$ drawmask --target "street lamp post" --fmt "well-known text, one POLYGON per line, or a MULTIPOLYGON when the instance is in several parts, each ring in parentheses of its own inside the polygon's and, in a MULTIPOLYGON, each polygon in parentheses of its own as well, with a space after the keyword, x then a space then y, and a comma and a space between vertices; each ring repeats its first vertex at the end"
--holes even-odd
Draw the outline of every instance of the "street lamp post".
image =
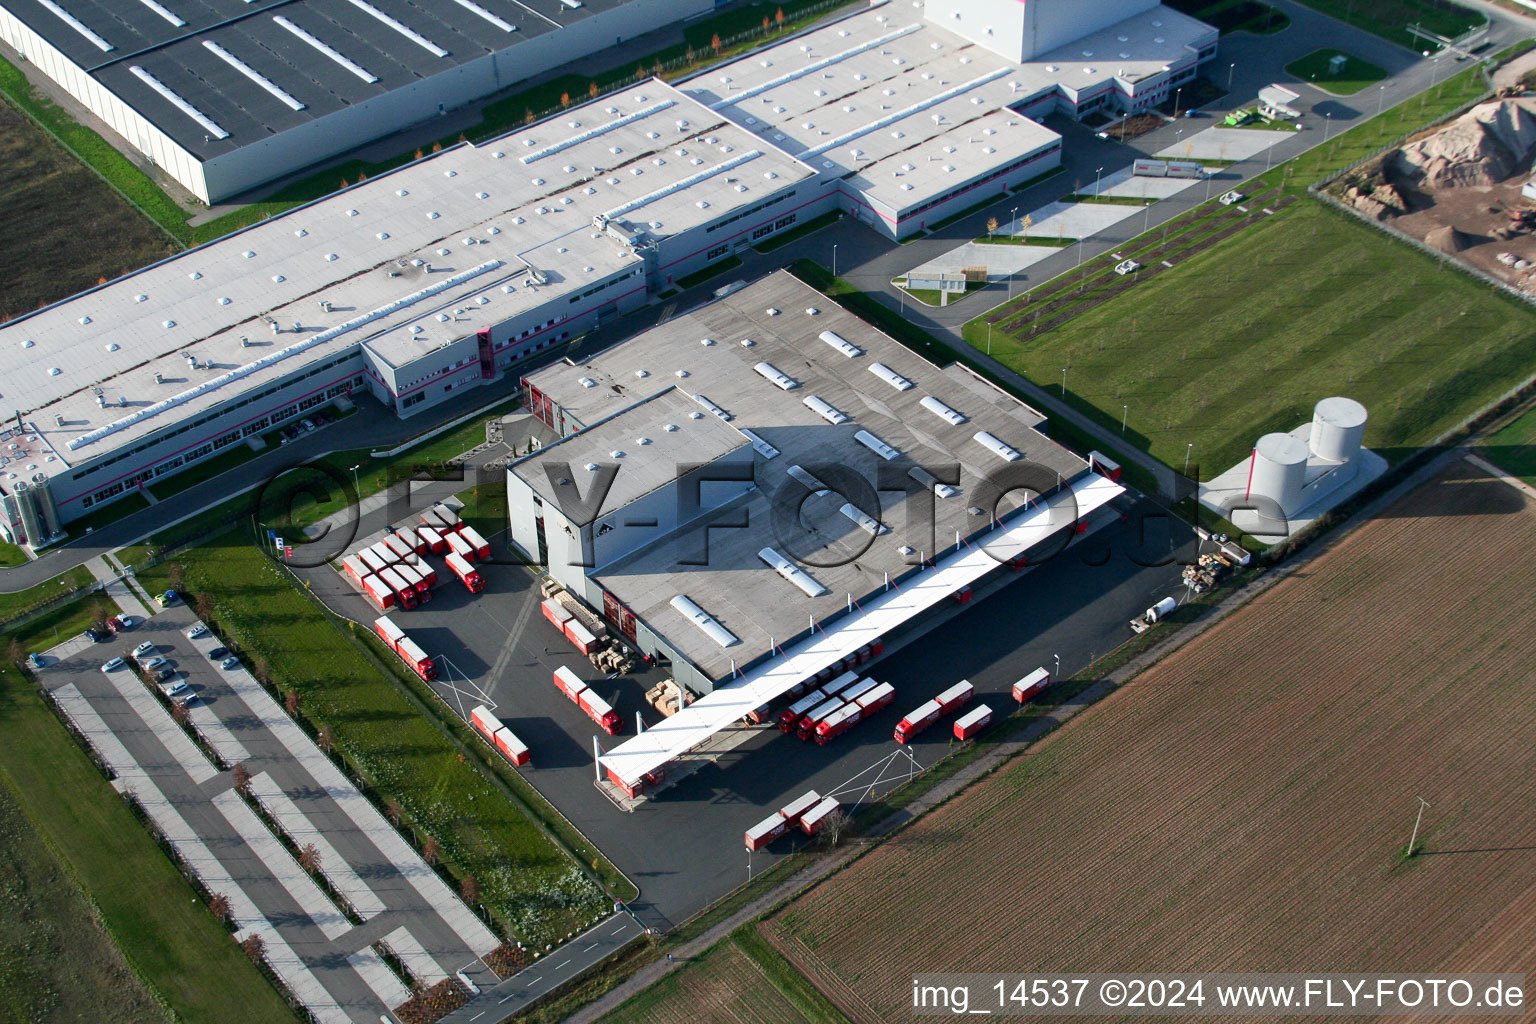
POLYGON ((1096 198, 1099 194, 1102 171, 1102 167, 1096 168, 1096 174, 1094 194, 1096 198))
POLYGON ((1061 394, 1064 399, 1065 392, 1068 368, 1063 366, 1062 373, 1062 389, 1061 394))
POLYGON ((832 275, 835 279, 837 275, 836 268, 836 258, 838 245, 834 244, 832 247, 832 275))
POLYGON ((1174 109, 1173 114, 1174 119, 1177 120, 1179 112, 1179 105, 1182 87, 1176 88, 1174 109))
POLYGON ((1017 229, 1017 206, 1016 206, 1010 210, 1010 234, 1014 233, 1017 229))
POLYGON ((1190 457, 1192 452, 1193 442, 1188 442, 1186 450, 1186 458, 1184 464, 1183 475, 1187 476, 1190 457))
POLYGON ((1060 673, 1060 657, 1058 652, 1052 655, 1055 663, 1055 678, 1059 681, 1060 673))
POLYGON ((1328 141, 1329 133, 1331 126, 1331 111, 1325 113, 1325 131, 1324 142, 1328 141))
POLYGON ((361 498, 360 493, 360 489, 358 481, 358 471, 360 468, 360 464, 352 466, 351 470, 354 480, 354 494, 360 503, 361 498))
POLYGON ((1122 422, 1122 435, 1124 435, 1126 428, 1126 424, 1128 416, 1128 404, 1123 404, 1122 409, 1123 409, 1122 422))
POLYGON ((1384 96, 1386 85, 1384 84, 1379 87, 1378 117, 1383 112, 1384 106, 1384 96))
POLYGON ((1230 64, 1229 65, 1229 74, 1227 86, 1228 90, 1230 91, 1232 85, 1233 73, 1235 69, 1235 62, 1230 64))

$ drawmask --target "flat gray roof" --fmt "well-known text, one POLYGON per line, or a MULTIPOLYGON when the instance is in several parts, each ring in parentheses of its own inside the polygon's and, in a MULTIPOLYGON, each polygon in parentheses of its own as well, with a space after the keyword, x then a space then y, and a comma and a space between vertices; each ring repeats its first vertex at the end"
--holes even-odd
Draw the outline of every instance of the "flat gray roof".
POLYGON ((430 4, 399 0, 143 0, 0 0, 0 4, 189 151, 204 160, 490 54, 526 42, 632 0, 586 0, 574 9, 557 0, 435 0, 430 4), (145 74, 187 103, 218 130, 210 129, 146 79, 145 74))
POLYGON ((660 82, 653 80, 483 145, 453 148, 0 326, 0 403, 26 413, 59 460, 38 466, 50 475, 197 412, 363 341, 379 358, 398 367, 465 336, 641 263, 628 247, 593 227, 594 215, 616 211, 657 238, 687 231, 813 175, 810 169, 660 82), (378 317, 72 450, 68 443, 293 345, 312 340, 373 310, 378 317), (545 275, 545 286, 526 287, 530 265, 545 275), (100 387, 108 407, 100 408, 92 389, 100 387), (203 368, 189 370, 188 355, 203 368))
MULTIPOLYGON (((595 571, 592 577, 708 674, 720 679, 738 667, 807 628, 810 617, 821 619, 840 611, 919 562, 990 525, 990 514, 975 511, 983 478, 1011 464, 973 438, 985 430, 1051 476, 1073 479, 1088 468, 1086 462, 1037 431, 1044 417, 958 364, 940 368, 851 314, 783 270, 728 296, 638 335, 573 367, 560 362, 528 376, 528 381, 586 425, 632 406, 647 380, 663 381, 722 408, 733 427, 749 431, 780 453, 756 460, 756 489, 678 535, 656 542, 595 571), (932 467, 958 466, 958 493, 948 498, 881 490, 877 504, 862 508, 889 529, 875 537, 842 511, 849 498, 835 492, 808 496, 797 516, 776 512, 775 496, 806 494, 790 468, 842 467, 875 485, 882 465, 897 466, 900 481, 911 463, 932 467), (741 644, 721 648, 670 603, 681 592, 739 638, 741 644), (827 592, 811 598, 758 558, 764 546, 798 562, 827 592), (900 452, 898 459, 888 463, 856 437, 861 430, 900 452), (798 384, 783 391, 753 367, 764 361, 798 384), (835 425, 805 403, 813 395, 849 418, 835 425), (862 351, 850 357, 819 337, 829 331, 862 351), (901 391, 870 368, 878 363, 913 385, 901 391), (934 398, 964 418, 954 424, 923 403, 934 398), (706 526, 740 521, 745 513, 748 529, 706 526), (931 504, 933 529, 920 529, 931 504), (707 546, 707 565, 694 564, 707 546)), ((632 410, 607 421, 605 429, 632 419, 632 410)), ((999 514, 1017 506, 1006 498, 999 514)))

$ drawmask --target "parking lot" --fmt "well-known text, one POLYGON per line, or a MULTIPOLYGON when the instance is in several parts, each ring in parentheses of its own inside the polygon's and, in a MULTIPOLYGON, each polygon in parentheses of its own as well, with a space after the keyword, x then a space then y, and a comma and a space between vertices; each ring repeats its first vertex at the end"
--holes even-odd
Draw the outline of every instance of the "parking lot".
MULTIPOLYGON (((996 572, 968 606, 948 604, 922 622, 926 635, 896 638, 863 673, 893 684, 898 693, 893 705, 823 747, 786 736, 770 725, 627 814, 594 785, 593 738, 609 748, 633 733, 636 711, 653 724, 661 715, 643 702, 643 692, 665 676, 654 669, 619 678, 603 678, 541 614, 537 576, 521 566, 480 563, 486 589, 475 596, 440 568, 433 600, 411 611, 390 610, 391 618, 437 661, 439 694, 462 715, 485 703, 533 750, 523 775, 641 888, 636 910, 643 921, 661 929, 677 924, 746 880, 749 868, 742 832, 772 811, 811 788, 851 804, 886 793, 918 767, 930 766, 952 747, 949 719, 931 727, 905 748, 895 744, 891 731, 906 713, 958 679, 969 678, 977 689, 972 705, 987 703, 1000 717, 1017 707, 1009 693, 1013 681, 1042 664, 1070 675, 1131 636, 1127 621, 1160 598, 1180 591, 1178 559, 1190 558, 1195 540, 1187 525, 1171 520, 1154 504, 1126 499, 1118 511, 1105 510, 1091 535, 1050 561, 1022 573, 996 572), (554 687, 551 673, 562 664, 572 668, 618 711, 625 727, 621 737, 609 737, 554 687)), ((381 613, 337 572, 324 567, 300 571, 318 596, 348 618, 370 625, 381 613)), ((794 832, 752 856, 749 870, 760 871, 807 840, 794 832)), ((495 552, 506 552, 506 534, 490 537, 495 552)))
POLYGON ((239 663, 211 657, 222 644, 212 635, 186 636, 199 623, 191 610, 177 603, 103 644, 71 643, 46 659, 39 678, 68 718, 112 771, 118 791, 129 792, 209 892, 227 897, 237 937, 260 936, 268 963, 321 1022, 377 1022, 409 996, 407 987, 373 947, 382 940, 414 977, 430 985, 461 970, 480 986, 496 979, 479 959, 500 943, 239 663), (181 682, 190 724, 203 746, 173 719, 171 703, 143 681, 131 663, 141 643, 176 672, 162 687, 181 682), (294 853, 312 844, 318 857, 317 879, 304 869, 294 853), (249 800, 235 791, 233 768, 241 763, 250 774, 249 800), (102 669, 115 656, 129 663, 110 672, 102 669))

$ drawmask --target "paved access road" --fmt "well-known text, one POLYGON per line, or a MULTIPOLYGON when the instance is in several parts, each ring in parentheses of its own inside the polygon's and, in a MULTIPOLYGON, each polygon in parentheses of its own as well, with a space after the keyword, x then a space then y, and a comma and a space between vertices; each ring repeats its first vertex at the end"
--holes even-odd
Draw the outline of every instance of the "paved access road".
POLYGON ((229 898, 240 937, 261 935, 269 961, 295 994, 325 1023, 376 1022, 409 996, 405 986, 371 947, 386 936, 392 951, 429 985, 462 969, 480 986, 496 981, 480 959, 500 942, 412 850, 243 667, 224 669, 208 657, 220 641, 211 635, 190 640, 184 633, 197 622, 191 610, 176 605, 107 643, 61 648, 62 659, 40 671, 41 682, 116 774, 115 787, 132 793, 208 888, 229 898), (216 757, 211 758, 173 721, 166 701, 127 667, 104 673, 100 666, 111 656, 130 658, 133 647, 149 641, 198 695, 189 709, 192 723, 216 757), (340 905, 322 890, 251 807, 232 788, 231 766, 246 764, 256 799, 299 849, 313 842, 320 854, 320 871, 346 902, 340 905))

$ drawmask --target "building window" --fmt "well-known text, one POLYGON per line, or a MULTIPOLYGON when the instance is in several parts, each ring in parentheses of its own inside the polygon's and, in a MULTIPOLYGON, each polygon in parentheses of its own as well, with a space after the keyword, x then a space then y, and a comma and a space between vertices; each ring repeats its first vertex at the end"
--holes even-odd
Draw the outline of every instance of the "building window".
POLYGON ((751 237, 754 241, 773 232, 774 228, 773 224, 765 224, 753 230, 751 237))
POLYGON ((797 218, 797 214, 792 213, 778 219, 774 224, 774 229, 779 230, 794 223, 797 218))
POLYGON ((706 254, 706 260, 712 261, 726 254, 729 250, 729 245, 722 245, 709 250, 706 254))
POLYGON ((425 393, 418 393, 406 397, 401 400, 401 408, 408 408, 425 400, 425 393))

